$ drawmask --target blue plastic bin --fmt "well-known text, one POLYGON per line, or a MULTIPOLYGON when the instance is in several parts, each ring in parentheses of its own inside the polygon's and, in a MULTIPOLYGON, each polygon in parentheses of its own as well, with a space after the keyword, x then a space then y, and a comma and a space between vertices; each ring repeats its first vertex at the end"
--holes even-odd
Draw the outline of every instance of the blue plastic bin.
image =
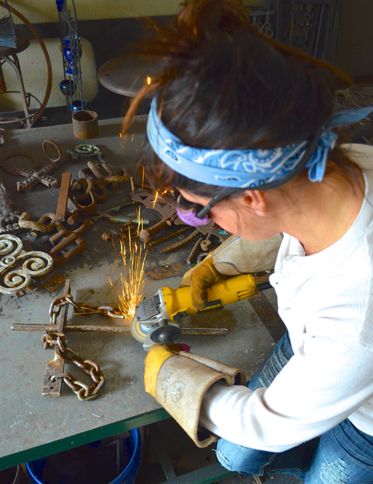
MULTIPOLYGON (((122 443, 121 452, 125 453, 128 459, 125 465, 117 476, 110 480, 105 484, 133 484, 140 464, 141 450, 141 441, 139 429, 133 429, 129 431, 127 438, 121 439, 122 443)), ((26 462, 26 469, 32 481, 36 484, 47 484, 52 482, 44 476, 48 467, 48 458, 43 458, 34 461, 26 462)), ((72 475, 67 476, 65 471, 65 475, 54 475, 53 479, 53 484, 69 484, 74 482, 75 477, 79 483, 89 482, 84 480, 84 476, 80 473, 77 477, 72 475)), ((92 454, 94 459, 100 459, 100 453, 103 441, 98 441, 81 448, 80 449, 91 448, 93 453, 98 454, 92 454)), ((86 462, 87 466, 92 462, 86 462)), ((56 454, 54 458, 59 457, 56 454)), ((79 447, 76 451, 79 452, 79 447)))

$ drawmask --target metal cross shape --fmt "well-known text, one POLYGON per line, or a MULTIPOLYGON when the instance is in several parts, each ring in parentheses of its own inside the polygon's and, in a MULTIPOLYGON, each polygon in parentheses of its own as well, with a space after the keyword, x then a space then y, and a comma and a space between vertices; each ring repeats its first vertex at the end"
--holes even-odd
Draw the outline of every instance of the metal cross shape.
MULTIPOLYGON (((90 359, 83 359, 70 348, 66 346, 65 333, 69 326, 67 322, 68 309, 70 305, 74 306, 71 291, 70 282, 68 278, 65 283, 64 292, 62 296, 55 299, 52 303, 49 310, 49 325, 32 324, 20 325, 13 325, 11 330, 20 330, 24 331, 31 330, 37 331, 42 330, 44 333, 42 340, 45 349, 53 349, 54 353, 53 359, 48 361, 47 368, 44 375, 42 395, 54 396, 55 397, 60 396, 62 383, 63 382, 75 393, 79 400, 90 400, 97 397, 99 392, 105 381, 105 378, 98 364, 90 359), (65 371, 65 362, 73 364, 91 379, 92 383, 90 384, 78 380, 72 375, 65 371)), ((94 308, 86 306, 91 312, 94 308)))
POLYGON ((24 176, 26 180, 18 181, 16 187, 19 192, 31 189, 35 186, 40 183, 48 187, 48 188, 57 187, 59 182, 56 178, 50 175, 50 174, 58 169, 64 162, 64 160, 60 160, 49 163, 42 168, 38 170, 33 169, 29 168, 20 168, 15 170, 15 173, 18 175, 24 176))

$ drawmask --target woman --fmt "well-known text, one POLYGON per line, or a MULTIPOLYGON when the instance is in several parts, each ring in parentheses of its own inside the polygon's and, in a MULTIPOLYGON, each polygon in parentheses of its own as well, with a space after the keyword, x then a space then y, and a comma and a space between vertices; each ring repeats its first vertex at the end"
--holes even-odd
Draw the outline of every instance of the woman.
MULTIPOLYGON (((339 146, 333 127, 354 122, 367 115, 370 110, 334 114, 336 90, 347 82, 347 78, 335 68, 265 38, 252 27, 246 11, 238 0, 198 0, 187 2, 176 22, 168 29, 160 30, 144 52, 165 57, 164 69, 151 86, 144 87, 125 117, 125 130, 145 92, 153 90, 154 95, 148 121, 147 136, 155 156, 146 166, 148 176, 158 184, 172 186, 178 195, 179 214, 191 224, 198 225, 211 219, 228 232, 249 240, 264 240, 281 233, 283 237, 274 272, 270 279, 278 298, 279 313, 288 330, 260 372, 245 386, 225 376, 195 390, 205 376, 197 377, 185 362, 190 358, 156 345, 146 357, 145 389, 168 409, 165 400, 167 380, 183 357, 183 382, 179 384, 177 400, 183 399, 189 387, 193 388, 199 426, 218 436, 217 457, 226 468, 243 473, 262 475, 271 470, 292 473, 311 483, 373 483, 373 327, 371 323, 373 307, 372 271, 373 253, 373 149, 364 145, 339 146)), ((189 419, 183 409, 175 411, 176 419, 186 428, 189 419)), ((207 270, 215 281, 218 276, 209 259, 207 270)), ((230 372, 208 363, 208 367, 226 375, 230 372)))

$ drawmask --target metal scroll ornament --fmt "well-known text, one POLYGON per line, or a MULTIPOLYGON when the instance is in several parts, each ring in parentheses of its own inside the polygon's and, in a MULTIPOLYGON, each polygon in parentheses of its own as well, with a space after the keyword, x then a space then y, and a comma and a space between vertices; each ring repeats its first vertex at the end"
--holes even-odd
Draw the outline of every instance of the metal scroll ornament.
POLYGON ((53 259, 49 254, 39 251, 24 251, 21 239, 11 234, 0 234, 0 293, 15 295, 21 294, 30 284, 33 278, 41 277, 51 271, 53 264, 53 259))

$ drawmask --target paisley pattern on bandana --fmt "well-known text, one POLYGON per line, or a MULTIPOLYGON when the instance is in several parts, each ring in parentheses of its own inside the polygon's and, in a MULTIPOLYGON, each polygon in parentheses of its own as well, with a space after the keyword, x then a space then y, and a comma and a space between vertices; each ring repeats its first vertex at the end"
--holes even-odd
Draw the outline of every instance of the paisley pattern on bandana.
MULTIPOLYGON (((160 120, 157 111, 157 99, 153 97, 147 123, 147 134, 149 142, 155 152, 161 160, 176 172, 190 179, 204 183, 217 186, 255 189, 273 182, 279 182, 295 172, 310 142, 304 141, 270 149, 234 149, 230 150, 218 149, 203 149, 184 145, 181 140, 168 130, 160 120)), ((324 178, 329 151, 334 147, 337 137, 331 128, 360 121, 373 111, 372 107, 341 111, 332 116, 328 124, 321 134, 314 152, 304 167, 308 170, 308 179, 313 182, 321 182, 324 178)))

